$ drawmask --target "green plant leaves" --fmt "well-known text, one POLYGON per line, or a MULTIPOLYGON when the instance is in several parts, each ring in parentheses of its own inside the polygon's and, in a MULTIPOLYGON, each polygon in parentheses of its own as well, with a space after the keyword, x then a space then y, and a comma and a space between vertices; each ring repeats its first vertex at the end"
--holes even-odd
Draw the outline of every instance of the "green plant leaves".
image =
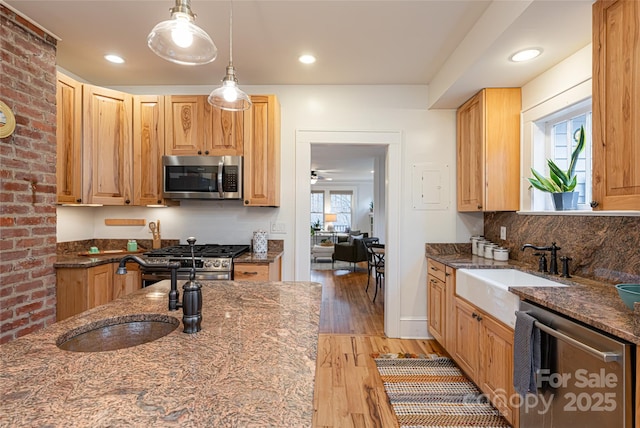
POLYGON ((573 152, 568 170, 566 172, 559 168, 552 159, 547 159, 547 163, 549 167, 549 178, 546 178, 531 167, 531 171, 535 178, 528 178, 528 180, 533 187, 542 191, 552 193, 573 192, 577 184, 577 177, 575 174, 575 170, 580 153, 584 150, 585 144, 585 134, 584 127, 582 126, 576 133, 574 139, 577 143, 576 147, 573 152))

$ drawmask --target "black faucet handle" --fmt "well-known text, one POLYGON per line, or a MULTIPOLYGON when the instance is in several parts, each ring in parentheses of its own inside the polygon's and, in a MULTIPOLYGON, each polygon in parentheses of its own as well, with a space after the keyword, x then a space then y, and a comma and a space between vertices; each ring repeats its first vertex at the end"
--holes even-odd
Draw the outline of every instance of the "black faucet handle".
POLYGON ((534 253, 535 256, 539 256, 539 269, 538 267, 539 272, 543 272, 544 273, 548 272, 547 265, 546 253, 542 252, 543 253, 534 253))
POLYGON ((561 256, 560 259, 562 262, 562 272, 561 277, 567 278, 571 278, 571 276, 569 273, 569 263, 572 259, 571 257, 563 256, 561 256))

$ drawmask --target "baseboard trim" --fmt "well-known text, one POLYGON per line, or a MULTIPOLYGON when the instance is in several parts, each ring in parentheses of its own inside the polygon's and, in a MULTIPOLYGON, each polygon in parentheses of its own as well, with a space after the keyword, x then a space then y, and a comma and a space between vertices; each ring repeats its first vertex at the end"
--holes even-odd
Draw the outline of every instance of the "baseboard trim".
POLYGON ((407 339, 434 339, 428 332, 427 323, 428 319, 425 317, 402 317, 400 320, 400 337, 407 339))

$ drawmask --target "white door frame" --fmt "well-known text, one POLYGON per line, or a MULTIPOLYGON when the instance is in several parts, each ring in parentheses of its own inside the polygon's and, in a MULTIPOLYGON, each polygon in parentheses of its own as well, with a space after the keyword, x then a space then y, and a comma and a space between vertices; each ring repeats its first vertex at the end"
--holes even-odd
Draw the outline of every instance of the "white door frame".
POLYGON ((385 238, 386 252, 385 258, 384 315, 384 330, 387 337, 396 338, 400 337, 400 289, 398 269, 399 263, 399 240, 401 180, 401 147, 402 135, 401 131, 315 131, 297 130, 296 134, 295 191, 295 224, 294 279, 298 281, 310 281, 310 257, 308 256, 310 245, 309 221, 310 217, 310 200, 311 186, 309 178, 311 159, 311 143, 363 145, 387 145, 385 188, 385 201, 386 213, 384 217, 387 234, 385 238))

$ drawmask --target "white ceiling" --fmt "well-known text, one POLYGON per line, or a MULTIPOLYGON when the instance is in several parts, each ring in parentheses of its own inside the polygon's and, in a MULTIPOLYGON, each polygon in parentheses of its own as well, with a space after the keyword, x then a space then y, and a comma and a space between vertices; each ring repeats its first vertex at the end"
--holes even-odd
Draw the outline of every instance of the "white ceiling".
MULTIPOLYGON (((591 39, 591 0, 421 0, 353 1, 321 0, 234 0, 233 5, 233 59, 240 85, 398 85, 429 85, 429 103, 425 108, 455 108, 482 87, 520 86, 589 43, 591 39), (529 63, 514 64, 507 59, 513 52, 525 47, 542 47, 544 55, 529 63), (302 65, 296 60, 302 53, 313 53, 318 59, 314 65, 302 65)), ((156 23, 169 18, 169 10, 176 0, 0 0, 59 37, 57 59, 60 67, 93 84, 109 87, 148 85, 210 85, 212 90, 219 84, 229 60, 229 20, 230 0, 191 0, 192 10, 197 14, 196 23, 209 33, 218 47, 218 57, 213 63, 199 66, 183 66, 171 63, 156 56, 146 47, 146 36, 156 23), (116 53, 125 58, 126 64, 114 65, 106 62, 102 56, 108 53, 116 53)), ((318 163, 315 167, 321 170, 338 168, 318 163)))

